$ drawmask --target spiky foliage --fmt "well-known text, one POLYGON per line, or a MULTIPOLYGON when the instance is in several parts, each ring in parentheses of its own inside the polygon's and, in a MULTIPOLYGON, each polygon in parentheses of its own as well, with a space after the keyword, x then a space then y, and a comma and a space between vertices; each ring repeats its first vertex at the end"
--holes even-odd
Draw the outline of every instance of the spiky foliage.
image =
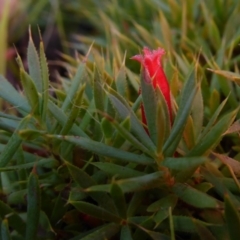
MULTIPOLYGON (((92 21, 99 31, 99 37, 92 46, 92 39, 80 36, 81 44, 76 44, 74 48, 84 50, 85 56, 79 54, 76 58, 65 55, 65 66, 69 71, 70 78, 59 77, 59 83, 49 83, 47 63, 41 41, 38 52, 30 36, 27 52, 29 71, 25 70, 20 57, 17 58, 23 91, 18 93, 4 77, 0 77, 0 97, 6 101, 4 110, 0 113, 1 143, 0 147, 1 189, 0 214, 2 222, 1 227, 1 239, 122 239, 238 239, 240 226, 240 218, 238 210, 240 206, 239 194, 240 188, 238 178, 240 173, 239 152, 239 131, 238 110, 239 86, 233 82, 239 80, 238 69, 239 59, 237 55, 239 7, 238 1, 224 1, 230 4, 224 4, 220 1, 151 1, 105 1, 94 15, 81 7, 82 14, 92 21), (170 126, 166 104, 160 92, 148 86, 139 75, 137 67, 129 58, 140 51, 142 44, 154 48, 159 46, 167 48, 168 56, 164 66, 170 81, 174 106, 174 124, 170 126), (149 125, 150 137, 146 132, 140 120, 139 107, 142 101, 152 111, 146 111, 153 124, 149 125), (139 95, 139 85, 146 90, 139 95)), ((99 4, 92 1, 91 12, 99 4)))

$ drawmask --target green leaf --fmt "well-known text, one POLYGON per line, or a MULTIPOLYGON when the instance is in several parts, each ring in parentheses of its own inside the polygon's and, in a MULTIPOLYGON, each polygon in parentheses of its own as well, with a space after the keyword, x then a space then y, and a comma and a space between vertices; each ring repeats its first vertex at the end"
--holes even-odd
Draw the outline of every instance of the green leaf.
MULTIPOLYGON (((121 148, 121 147, 124 143, 125 141, 126 143, 126 139, 123 136, 123 134, 121 134, 118 132, 117 132, 115 137, 114 138, 112 145, 113 147, 117 148, 121 148)), ((129 132, 130 130, 130 118, 127 118, 119 124, 122 126, 120 127, 123 128, 129 132)))
POLYGON ((216 239, 212 234, 208 228, 203 225, 200 221, 195 221, 197 220, 193 219, 193 222, 195 226, 197 232, 201 240, 216 240, 216 239))
POLYGON ((29 113, 30 111, 30 107, 27 100, 10 84, 8 80, 7 80, 2 76, 0 76, 0 97, 2 98, 13 105, 17 110, 18 108, 26 113, 29 113))
POLYGON ((65 112, 73 101, 74 97, 76 93, 79 88, 83 75, 85 71, 85 63, 80 63, 78 67, 77 71, 73 79, 70 87, 68 91, 65 99, 62 105, 61 109, 65 112))
POLYGON ((195 77, 195 72, 196 71, 192 70, 189 77, 188 78, 183 89, 180 102, 179 107, 173 126, 170 134, 163 147, 163 152, 164 156, 172 156, 178 145, 186 123, 191 110, 192 105, 197 89, 197 87, 195 77))
POLYGON ((207 161, 207 158, 205 157, 184 157, 180 158, 165 158, 163 162, 162 161, 162 165, 172 170, 177 170, 179 171, 189 169, 187 168, 197 167, 207 161))
POLYGON ((152 159, 148 157, 143 155, 139 155, 114 148, 110 146, 108 146, 100 142, 94 141, 90 139, 84 138, 83 137, 71 136, 50 135, 48 136, 54 138, 58 139, 62 139, 64 140, 72 143, 94 153, 107 157, 110 157, 124 161, 131 162, 135 162, 141 164, 152 164, 153 160, 152 159))
POLYGON ((152 81, 148 73, 143 69, 142 68, 141 79, 141 90, 143 103, 145 115, 146 117, 148 129, 151 138, 154 144, 157 145, 157 138, 158 134, 157 129, 157 100, 155 91, 152 84, 152 81))
POLYGON ((132 236, 131 231, 128 225, 123 226, 121 227, 121 231, 120 240, 133 240, 132 236))
MULTIPOLYGON (((105 92, 102 85, 100 84, 102 84, 99 71, 97 70, 99 69, 95 69, 94 76, 94 82, 93 88, 94 96, 94 100, 97 111, 98 110, 102 112, 104 112, 105 98, 105 92)), ((100 118, 100 115, 99 116, 100 118)))
POLYGON ((234 204, 235 205, 239 208, 240 208, 240 203, 238 199, 234 196, 224 184, 225 183, 224 178, 220 177, 217 177, 213 175, 212 171, 210 171, 207 169, 202 167, 201 169, 201 173, 205 179, 209 182, 214 186, 214 189, 223 199, 226 193, 228 196, 234 204))
POLYGON ((37 92, 42 93, 43 91, 41 71, 41 66, 39 61, 39 57, 36 49, 32 39, 31 33, 31 29, 29 27, 29 41, 27 51, 27 58, 30 77, 34 82, 35 87, 36 85, 37 92))
POLYGON ((227 114, 219 120, 217 124, 215 124, 212 128, 198 143, 187 155, 188 156, 200 156, 204 154, 208 151, 213 150, 214 147, 218 144, 222 137, 222 134, 227 130, 234 120, 238 111, 238 109, 235 110, 227 114))
POLYGON ((211 118, 208 122, 207 126, 204 129, 200 135, 198 139, 198 141, 201 139, 209 132, 213 125, 216 121, 218 117, 224 106, 225 106, 228 99, 227 97, 219 106, 211 118))
POLYGON ((58 165, 58 161, 54 159, 50 158, 43 158, 29 163, 13 165, 14 166, 2 167, 0 168, 0 172, 6 171, 10 171, 24 169, 33 168, 34 166, 39 167, 44 167, 49 166, 49 164, 53 166, 55 165, 56 166, 58 165))
POLYGON ((122 66, 119 71, 117 75, 115 83, 116 83, 117 91, 122 96, 126 97, 127 84, 126 77, 126 71, 125 66, 122 66))
POLYGON ((121 119, 121 120, 125 120, 128 117, 130 117, 130 123, 131 131, 137 136, 141 143, 145 145, 152 153, 156 152, 156 147, 153 143, 144 129, 140 123, 137 117, 130 107, 128 105, 126 101, 117 93, 113 90, 109 90, 108 96, 112 103, 114 107, 118 113, 121 119))
POLYGON ((111 187, 110 192, 111 195, 117 210, 119 217, 126 219, 126 203, 124 195, 121 188, 115 183, 113 183, 111 187))
POLYGON ((11 240, 11 238, 8 225, 8 221, 9 220, 6 219, 2 220, 1 229, 1 239, 6 240, 11 240))
POLYGON ((155 211, 166 209, 168 212, 168 208, 170 207, 174 208, 176 204, 178 199, 175 195, 171 194, 149 205, 147 209, 148 212, 157 212, 155 211))
POLYGON ((85 87, 85 83, 79 90, 76 94, 74 101, 69 114, 67 120, 62 129, 60 133, 61 134, 63 135, 68 134, 69 131, 72 127, 77 118, 80 111, 80 106, 82 102, 82 98, 84 93, 85 87))
POLYGON ((155 221, 157 227, 165 218, 169 217, 169 208, 174 209, 177 203, 178 198, 174 195, 171 194, 151 204, 147 209, 148 212, 156 212, 156 213, 153 218, 154 222, 155 221))
POLYGON ((19 130, 24 129, 25 129, 31 117, 31 116, 28 115, 27 117, 23 118, 18 127, 14 132, 8 141, 1 153, 0 158, 0 168, 5 167, 11 160, 13 156, 18 149, 22 142, 22 140, 19 135, 18 132, 19 130))
POLYGON ((132 145, 140 150, 145 153, 146 153, 151 156, 154 157, 154 156, 151 151, 147 148, 133 136, 133 134, 127 130, 124 126, 129 125, 126 121, 129 121, 130 124, 130 119, 129 117, 127 118, 120 124, 111 117, 105 115, 106 117, 111 123, 117 129, 119 134, 124 138, 122 139, 128 140, 132 145))
POLYGON ((143 202, 145 198, 145 192, 143 191, 139 192, 135 192, 133 195, 133 196, 128 204, 127 214, 128 218, 133 217, 134 217, 139 208, 142 204, 142 200, 143 202))
POLYGON ((132 169, 126 166, 121 166, 113 163, 101 162, 92 163, 92 165, 93 165, 105 172, 116 178, 122 178, 120 179, 135 177, 139 177, 145 175, 145 173, 132 169))
POLYGON ((219 204, 217 200, 210 196, 205 193, 198 191, 198 190, 191 187, 186 184, 178 183, 176 183, 173 187, 173 192, 182 200, 188 204, 193 206, 197 208, 218 208, 219 206, 219 204))
POLYGON ((114 130, 113 129, 110 123, 107 119, 107 117, 106 119, 105 117, 101 119, 101 129, 103 133, 105 138, 105 142, 107 143, 111 143, 114 130))
MULTIPOLYGON (((147 174, 143 176, 139 177, 132 178, 121 180, 114 181, 116 185, 117 183, 124 193, 128 192, 132 192, 149 189, 155 188, 159 186, 162 182, 162 180, 164 173, 162 172, 154 172, 156 173, 147 174)), ((110 192, 110 191, 112 184, 107 184, 103 185, 99 185, 93 186, 85 190, 89 192, 100 191, 110 192)))
MULTIPOLYGON (((78 168, 67 162, 64 163, 67 165, 70 174, 73 179, 78 185, 81 188, 82 192, 84 188, 88 188, 97 184, 95 180, 84 171, 82 169, 78 168)), ((88 193, 100 206, 106 209, 107 209, 113 213, 117 212, 116 211, 116 209, 112 200, 106 193, 99 193, 91 192, 93 193, 88 193)), ((68 200, 71 201, 71 199, 68 200)))
POLYGON ((43 122, 47 121, 46 120, 48 105, 49 91, 49 74, 48 65, 45 54, 44 50, 44 46, 42 41, 41 40, 39 49, 40 61, 41 70, 42 84, 42 90, 41 95, 42 93, 41 104, 41 114, 43 122))
POLYGON ((9 226, 15 230, 22 235, 24 235, 25 234, 26 224, 18 214, 6 204, 4 202, 0 201, 0 215, 2 219, 6 218, 7 216, 9 226))
POLYGON ((157 136, 157 152, 159 156, 160 154, 160 158, 161 160, 162 150, 163 146, 166 140, 169 136, 171 129, 171 122, 169 112, 166 101, 161 91, 158 86, 156 89, 157 99, 157 114, 156 118, 157 122, 156 126, 157 136))
POLYGON ((86 236, 80 239, 83 240, 96 240, 105 239, 109 239, 113 236, 118 232, 120 228, 118 224, 112 223, 104 225, 103 226, 97 229, 91 233, 86 236))
POLYGON ((173 221, 172 214, 172 209, 170 206, 168 210, 169 214, 169 220, 170 230, 171 236, 171 240, 175 240, 175 234, 173 221))
POLYGON ((34 129, 22 129, 24 130, 19 130, 19 132, 18 132, 20 137, 24 140, 27 141, 31 141, 36 139, 40 137, 45 134, 47 133, 45 131, 41 131, 34 129))
POLYGON ((32 109, 32 113, 33 112, 37 115, 39 115, 39 98, 37 90, 35 85, 33 81, 29 75, 25 72, 25 70, 20 68, 20 75, 22 84, 25 94, 32 109))
POLYGON ((1 3, 1 12, 0 31, 1 35, 0 44, 0 54, 1 52, 0 60, 1 64, 0 65, 0 73, 1 75, 5 75, 6 69, 7 59, 6 59, 8 43, 8 23, 10 19, 11 9, 10 8, 10 2, 6 1, 5 1, 1 3))
POLYGON ((41 210, 40 213, 39 224, 44 231, 46 231, 46 235, 48 232, 52 232, 55 233, 51 225, 49 218, 45 212, 41 210))
POLYGON ((236 207, 231 200, 227 194, 225 196, 225 214, 226 222, 229 234, 231 240, 236 240, 239 238, 240 234, 240 217, 238 209, 236 207))
MULTIPOLYGON (((68 117, 66 115, 63 111, 62 109, 61 109, 51 101, 48 101, 48 107, 53 116, 55 117, 58 122, 61 126, 65 126, 67 121, 68 121, 68 117)), ((82 136, 88 138, 88 135, 79 127, 75 124, 73 124, 71 130, 70 129, 71 133, 72 133, 78 136, 82 136)))
POLYGON ((40 189, 37 176, 36 173, 32 172, 31 173, 28 180, 28 185, 27 204, 27 218, 26 227, 27 225, 25 239, 28 240, 36 239, 37 231, 39 222, 40 212, 40 189))
POLYGON ((221 225, 212 224, 201 221, 197 219, 191 218, 193 217, 181 216, 173 216, 173 220, 175 231, 186 232, 190 233, 197 232, 198 229, 196 229, 196 222, 203 225, 204 226, 217 226, 221 227, 221 225))
POLYGON ((86 202, 80 201, 70 201, 72 202, 68 202, 72 205, 78 210, 81 212, 99 219, 106 221, 117 223, 119 224, 121 222, 121 218, 120 218, 117 216, 108 211, 103 208, 100 207, 86 202))

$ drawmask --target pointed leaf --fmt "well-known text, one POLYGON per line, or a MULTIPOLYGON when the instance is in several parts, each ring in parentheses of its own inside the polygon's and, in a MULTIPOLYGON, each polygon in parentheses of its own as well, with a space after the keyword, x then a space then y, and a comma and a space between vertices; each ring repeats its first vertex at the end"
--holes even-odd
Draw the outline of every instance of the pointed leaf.
POLYGON ((8 220, 7 219, 3 219, 5 220, 2 220, 1 229, 1 234, 0 238, 4 240, 11 240, 11 236, 9 230, 8 224, 8 220))
POLYGON ((32 172, 29 177, 28 184, 27 204, 27 218, 26 227, 27 225, 25 239, 28 240, 36 239, 37 232, 40 214, 40 189, 38 181, 38 177, 37 177, 36 173, 32 172))
POLYGON ((114 177, 123 179, 126 178, 137 177, 145 175, 145 173, 135 170, 126 166, 122 166, 112 163, 97 162, 95 163, 91 163, 98 168, 114 177))
POLYGON ((130 125, 130 119, 129 117, 127 118, 120 124, 116 121, 112 117, 108 116, 105 115, 108 120, 108 122, 109 120, 114 127, 118 130, 118 132, 124 139, 129 141, 133 146, 137 148, 143 152, 148 154, 149 155, 154 157, 154 156, 151 151, 147 148, 136 138, 122 125, 130 125), (129 121, 129 124, 126 123, 126 121, 129 121))
POLYGON ((197 208, 218 208, 219 206, 219 204, 217 200, 210 196, 191 187, 186 184, 176 183, 173 187, 173 192, 182 200, 188 204, 193 206, 197 208))
MULTIPOLYGON (((57 120, 58 122, 61 126, 65 126, 68 119, 68 118, 61 108, 60 108, 51 101, 48 101, 48 106, 49 110, 52 114, 57 120)), ((79 127, 75 124, 74 123, 71 129, 71 133, 73 133, 78 136, 82 136, 88 138, 88 135, 79 127)))
MULTIPOLYGON (((87 188, 93 186, 97 184, 95 180, 84 171, 82 169, 78 168, 67 162, 64 163, 67 165, 70 174, 73 179, 78 185, 81 189, 83 192, 83 188, 87 188)), ((102 207, 106 209, 107 209, 113 213, 115 213, 115 208, 112 199, 105 193, 94 193, 89 193, 89 195, 102 207)), ((71 199, 68 200, 71 201, 71 199)))
POLYGON ((163 147, 163 152, 164 156, 172 156, 177 147, 180 140, 180 136, 181 136, 188 117, 189 116, 192 105, 197 89, 197 87, 195 77, 195 72, 196 71, 192 70, 189 77, 188 78, 183 89, 180 102, 179 107, 173 126, 169 137, 166 141, 163 147))
MULTIPOLYGON (((164 174, 163 172, 157 172, 149 174, 139 177, 132 178, 120 180, 115 181, 116 185, 117 183, 124 193, 129 192, 133 192, 147 189, 151 189, 156 187, 160 184, 162 183, 162 179, 164 174)), ((89 192, 100 191, 110 192, 111 186, 111 184, 107 184, 103 185, 99 185, 93 186, 85 190, 89 192)))
POLYGON ((77 118, 80 111, 80 106, 82 102, 82 99, 85 88, 85 85, 83 85, 76 94, 73 104, 73 106, 72 106, 66 122, 63 127, 60 133, 61 134, 63 135, 68 134, 69 131, 72 127, 74 123, 77 118))
POLYGON ((43 88, 42 83, 41 68, 38 54, 32 39, 31 33, 31 29, 29 29, 29 41, 27 51, 27 59, 29 71, 31 78, 34 82, 35 87, 36 85, 37 92, 42 93, 43 88))
POLYGON ((30 106, 27 100, 11 85, 8 80, 7 80, 2 76, 0 76, 0 97, 2 98, 14 106, 18 109, 18 108, 23 111, 27 113, 31 112, 30 111, 30 106))
POLYGON ((25 129, 31 117, 32 116, 28 116, 24 118, 22 118, 24 119, 20 122, 18 127, 14 132, 8 141, 1 153, 0 158, 0 167, 4 167, 11 161, 13 156, 18 149, 22 142, 22 140, 19 135, 18 132, 20 130, 25 129))
POLYGON ((222 137, 222 134, 227 130, 234 120, 238 111, 238 109, 234 111, 233 111, 221 118, 217 124, 212 127, 211 131, 208 132, 199 142, 187 155, 190 156, 200 156, 206 153, 207 151, 212 150, 218 144, 222 137))
POLYGON ((29 75, 24 71, 26 70, 20 69, 20 75, 22 84, 24 91, 25 94, 28 100, 29 104, 31 107, 33 112, 37 115, 39 115, 39 98, 37 90, 35 85, 33 81, 29 75))
POLYGON ((114 148, 110 146, 108 146, 100 142, 94 141, 93 140, 81 137, 73 136, 50 135, 48 136, 54 138, 58 139, 62 139, 66 141, 70 142, 87 150, 106 157, 110 157, 124 161, 131 162, 135 162, 141 164, 153 164, 153 159, 143 155, 133 154, 135 153, 128 152, 114 148))
POLYGON ((240 234, 240 217, 239 212, 238 210, 230 199, 228 195, 225 195, 225 214, 226 222, 228 230, 230 237, 231 240, 236 240, 239 238, 240 234))
POLYGON ((114 107, 117 111, 119 115, 122 120, 127 119, 125 118, 130 117, 131 129, 141 142, 143 144, 148 148, 149 148, 150 151, 155 152, 156 148, 156 147, 153 143, 144 129, 141 125, 135 114, 132 110, 128 105, 124 99, 120 96, 113 90, 111 90, 109 94, 108 94, 111 101, 114 107))
POLYGON ((72 205, 78 210, 81 212, 89 215, 99 219, 111 222, 119 223, 121 222, 121 218, 109 212, 102 208, 92 204, 86 202, 80 201, 70 201, 72 202, 68 202, 72 205))
POLYGON ((113 183, 110 190, 110 193, 112 197, 118 213, 119 217, 123 218, 121 219, 126 219, 126 203, 124 195, 121 188, 115 183, 113 183))
POLYGON ((107 239, 111 239, 111 237, 115 235, 119 230, 119 225, 114 223, 110 223, 105 225, 104 225, 86 236, 82 238, 80 238, 78 239, 85 240, 92 240, 107 239))
POLYGON ((152 140, 155 145, 157 144, 157 100, 155 91, 152 84, 152 81, 149 75, 148 76, 144 70, 142 70, 141 77, 141 89, 143 104, 149 133, 152 140), (144 78, 148 78, 149 81, 148 81, 144 78))
POLYGON ((0 201, 0 215, 2 219, 6 218, 7 216, 9 226, 14 229, 19 233, 22 235, 24 235, 25 234, 26 224, 18 214, 6 204, 4 202, 0 201))
POLYGON ((208 228, 204 226, 204 225, 199 222, 201 221, 195 221, 197 220, 193 219, 193 222, 195 226, 197 232, 201 240, 216 240, 216 239, 212 234, 208 228))
POLYGON ((40 59, 41 70, 42 84, 42 89, 41 110, 41 114, 43 122, 47 121, 46 120, 47 111, 48 107, 49 89, 49 75, 48 64, 46 59, 46 55, 45 55, 43 42, 41 40, 39 49, 40 59))
POLYGON ((186 170, 187 168, 196 167, 202 164, 207 161, 207 158, 203 157, 184 157, 180 158, 165 158, 163 162, 162 161, 162 165, 169 168, 169 169, 181 171, 182 170, 186 170))
POLYGON ((122 226, 121 231, 120 240, 133 240, 131 233, 131 231, 128 225, 124 225, 126 226, 122 226))
POLYGON ((105 92, 101 84, 102 84, 100 77, 100 73, 99 73, 98 69, 95 69, 94 78, 94 83, 93 87, 94 95, 94 100, 97 111, 98 110, 102 112, 104 112, 104 104, 105 92))
POLYGON ((61 108, 64 112, 66 111, 73 100, 76 93, 79 88, 83 75, 85 71, 85 67, 86 67, 85 63, 80 63, 82 64, 79 64, 77 71, 73 79, 70 87, 68 91, 65 99, 63 103, 61 108))

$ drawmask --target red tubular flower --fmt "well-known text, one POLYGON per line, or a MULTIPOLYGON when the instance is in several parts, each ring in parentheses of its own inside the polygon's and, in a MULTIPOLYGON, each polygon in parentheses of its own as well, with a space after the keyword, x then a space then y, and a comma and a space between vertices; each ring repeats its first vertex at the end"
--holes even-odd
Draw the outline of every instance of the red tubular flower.
MULTIPOLYGON (((165 53, 164 49, 159 48, 156 50, 151 50, 144 46, 143 51, 143 55, 136 55, 131 58, 132 59, 137 61, 141 63, 143 67, 144 74, 148 74, 149 75, 153 85, 154 89, 158 86, 162 93, 166 101, 168 107, 170 119, 170 120, 172 124, 172 114, 171 101, 170 90, 168 82, 165 74, 162 67, 161 59, 162 57, 165 53)), ((143 105, 141 108, 142 112, 142 120, 145 125, 146 123, 146 118, 144 110, 144 109, 143 105)), ((145 77, 146 81, 148 81, 149 77, 145 77)))

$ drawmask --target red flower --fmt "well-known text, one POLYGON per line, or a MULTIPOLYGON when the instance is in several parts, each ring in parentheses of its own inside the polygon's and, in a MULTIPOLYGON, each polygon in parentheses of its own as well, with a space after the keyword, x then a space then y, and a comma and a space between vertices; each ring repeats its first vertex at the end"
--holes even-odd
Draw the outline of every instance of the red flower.
MULTIPOLYGON (((163 69, 162 66, 161 59, 162 57, 165 53, 164 49, 159 48, 156 50, 151 50, 144 46, 143 51, 143 55, 136 55, 131 58, 132 59, 137 61, 141 63, 142 64, 145 78, 146 81, 152 80, 152 82, 154 89, 158 86, 162 93, 166 101, 168 107, 170 119, 170 120, 172 124, 172 114, 171 101, 170 90, 168 82, 163 69), (146 74, 151 77, 150 78, 146 76, 146 74)), ((145 115, 144 108, 143 106, 141 107, 142 113, 142 120, 145 125, 146 123, 146 119, 145 115)))

